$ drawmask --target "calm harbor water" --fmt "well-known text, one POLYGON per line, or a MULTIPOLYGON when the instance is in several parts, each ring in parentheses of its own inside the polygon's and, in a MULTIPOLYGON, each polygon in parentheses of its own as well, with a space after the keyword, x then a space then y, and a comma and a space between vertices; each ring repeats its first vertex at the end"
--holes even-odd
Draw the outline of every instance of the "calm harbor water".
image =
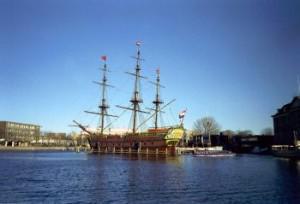
POLYGON ((270 156, 243 155, 227 158, 200 158, 189 155, 171 158, 142 157, 114 155, 102 155, 67 152, 0 152, 0 203, 300 203, 300 161, 292 161, 285 159, 281 159, 270 156))

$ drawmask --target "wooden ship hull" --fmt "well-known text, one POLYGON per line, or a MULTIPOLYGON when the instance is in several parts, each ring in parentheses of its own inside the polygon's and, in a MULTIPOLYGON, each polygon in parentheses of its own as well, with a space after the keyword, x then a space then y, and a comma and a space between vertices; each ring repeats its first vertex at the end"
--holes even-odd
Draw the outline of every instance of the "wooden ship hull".
POLYGON ((97 153, 104 153, 137 154, 141 154, 164 155, 176 155, 176 147, 179 142, 182 138, 184 134, 184 129, 181 127, 176 127, 174 128, 167 128, 160 132, 150 131, 143 133, 135 134, 117 135, 94 135, 89 137, 89 141, 92 152, 97 153))

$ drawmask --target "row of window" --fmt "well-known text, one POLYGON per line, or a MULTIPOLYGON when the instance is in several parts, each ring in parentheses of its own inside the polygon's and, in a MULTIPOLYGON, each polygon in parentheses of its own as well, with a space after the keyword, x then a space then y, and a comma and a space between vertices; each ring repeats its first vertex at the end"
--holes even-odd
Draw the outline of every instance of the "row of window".
POLYGON ((8 133, 21 134, 28 134, 32 135, 36 134, 36 131, 30 130, 31 131, 27 131, 16 129, 8 129, 7 131, 8 133))
POLYGON ((27 129, 34 130, 40 128, 38 126, 30 125, 21 124, 11 123, 6 124, 9 126, 7 127, 16 128, 23 129, 27 129))
POLYGON ((7 137, 33 137, 38 136, 40 135, 28 134, 19 134, 13 133, 9 133, 8 132, 7 137))

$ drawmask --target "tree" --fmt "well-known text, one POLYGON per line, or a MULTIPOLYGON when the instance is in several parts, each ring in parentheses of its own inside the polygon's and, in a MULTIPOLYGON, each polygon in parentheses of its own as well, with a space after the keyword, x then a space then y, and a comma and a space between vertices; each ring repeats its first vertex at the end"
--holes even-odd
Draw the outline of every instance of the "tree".
POLYGON ((208 141, 204 142, 206 143, 206 145, 210 146, 211 144, 211 134, 219 134, 220 130, 220 126, 213 117, 204 117, 200 119, 199 119, 194 122, 194 130, 196 134, 200 134, 204 135, 202 137, 204 140, 204 136, 208 137, 208 141))
POLYGON ((228 130, 230 129, 222 131, 222 134, 228 136, 232 136, 236 134, 233 130, 228 130))
POLYGON ((253 132, 250 130, 238 130, 237 133, 237 135, 242 136, 246 136, 253 135, 253 132))
POLYGON ((273 135, 273 128, 267 127, 269 128, 264 128, 261 132, 262 135, 273 135))
POLYGON ((209 116, 210 117, 204 117, 195 121, 194 124, 194 132, 198 134, 210 135, 213 134, 219 134, 220 130, 220 126, 216 121, 214 118, 209 116))

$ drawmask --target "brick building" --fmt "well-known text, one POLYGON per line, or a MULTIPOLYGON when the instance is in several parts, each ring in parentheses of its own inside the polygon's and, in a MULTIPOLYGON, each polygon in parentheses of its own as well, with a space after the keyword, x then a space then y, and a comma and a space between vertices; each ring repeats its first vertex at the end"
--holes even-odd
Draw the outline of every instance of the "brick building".
POLYGON ((300 134, 300 96, 296 96, 298 97, 294 97, 292 101, 278 109, 277 113, 272 116, 273 117, 274 131, 274 144, 281 145, 290 145, 294 144, 295 138, 297 136, 299 140, 300 134))

